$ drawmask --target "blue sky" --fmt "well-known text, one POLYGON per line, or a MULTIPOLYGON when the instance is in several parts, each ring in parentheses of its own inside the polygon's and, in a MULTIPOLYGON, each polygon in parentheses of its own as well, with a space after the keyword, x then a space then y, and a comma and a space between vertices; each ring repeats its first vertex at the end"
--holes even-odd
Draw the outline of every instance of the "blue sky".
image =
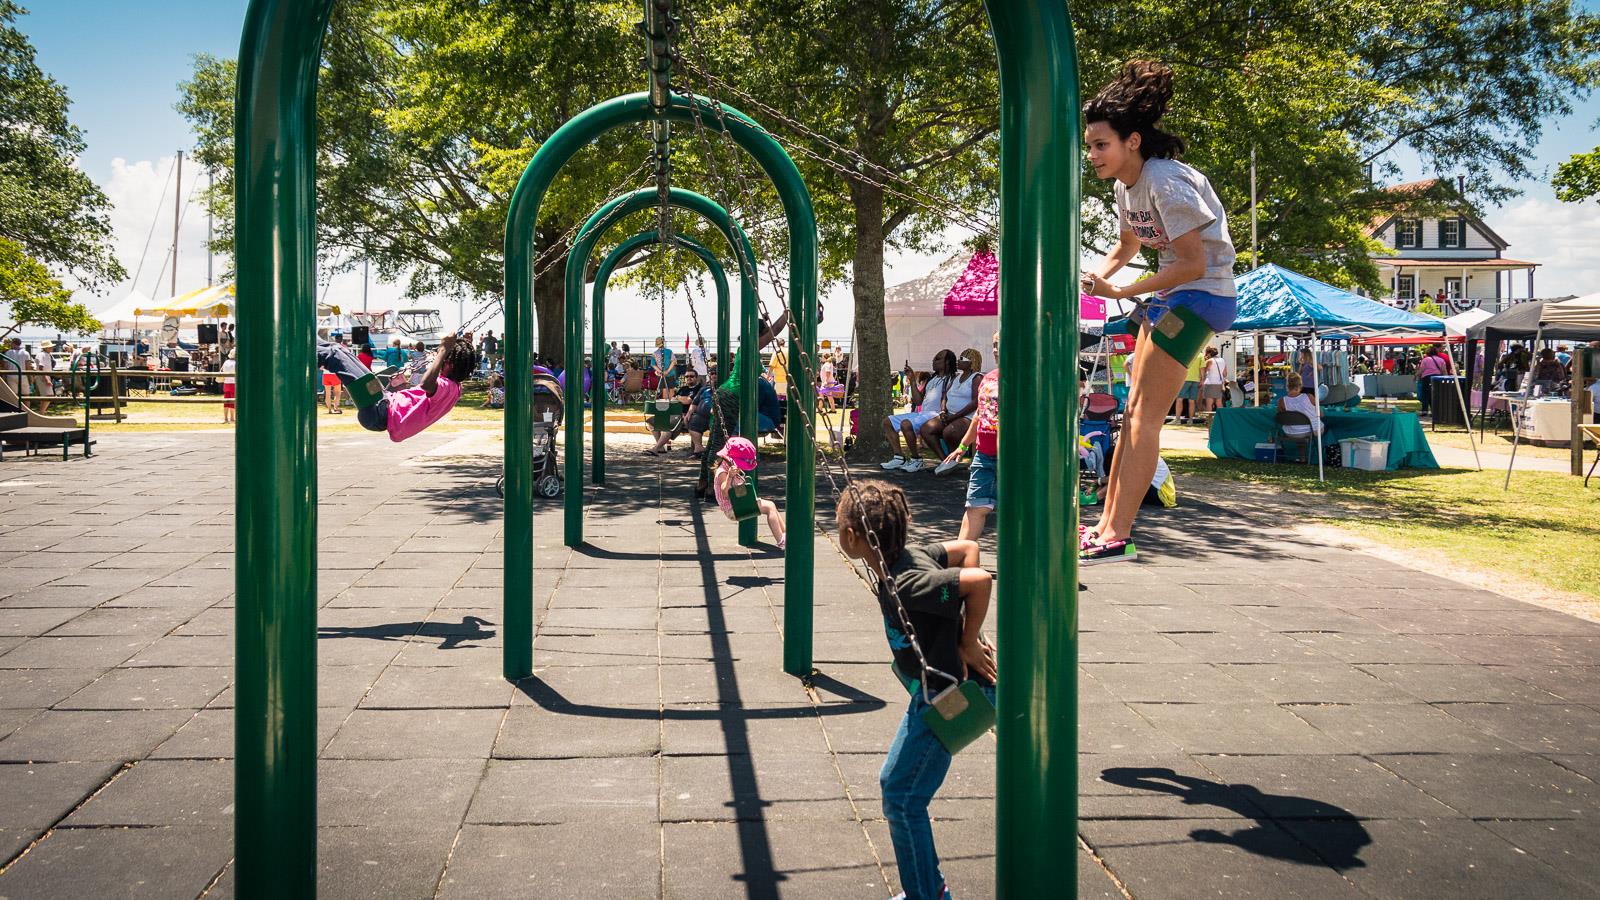
MULTIPOLYGON (((89 144, 80 163, 120 207, 113 219, 119 235, 119 254, 131 272, 135 270, 175 151, 193 143, 186 122, 172 107, 196 53, 234 56, 247 0, 163 0, 157 3, 130 3, 125 0, 22 0, 28 11, 19 24, 36 46, 41 67, 65 85, 73 101, 72 117, 84 130, 89 144)), ((1525 196, 1485 216, 1513 245, 1507 255, 1541 262, 1539 295, 1600 291, 1600 204, 1563 205, 1556 202, 1548 186, 1549 173, 1572 153, 1594 148, 1600 139, 1593 127, 1600 116, 1600 98, 1591 97, 1570 117, 1550 125, 1538 149, 1534 181, 1518 184, 1525 196)), ((203 220, 198 214, 184 221, 179 270, 180 291, 204 284, 203 220)), ((138 287, 150 296, 167 296, 155 277, 168 241, 157 228, 138 287)), ((908 255, 891 258, 890 284, 926 273, 939 260, 908 255)), ((847 290, 830 299, 826 325, 849 322, 847 290)), ((336 280, 330 292, 348 303, 361 292, 358 278, 336 280)), ((394 286, 373 286, 374 306, 399 299, 394 286)), ((90 301, 93 309, 110 304, 111 297, 90 301)), ((111 293, 118 299, 126 293, 126 284, 111 293)), ((446 304, 446 319, 454 316, 454 304, 446 304)), ((1585 0, 1583 6, 1593 9, 1600 0, 1585 0)))

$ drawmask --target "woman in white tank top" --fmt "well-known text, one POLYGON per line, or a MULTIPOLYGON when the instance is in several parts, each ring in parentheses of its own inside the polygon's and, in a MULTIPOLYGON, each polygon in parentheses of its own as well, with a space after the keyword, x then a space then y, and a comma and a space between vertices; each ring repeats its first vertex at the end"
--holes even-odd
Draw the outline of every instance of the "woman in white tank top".
POLYGON ((1278 410, 1297 412, 1305 414, 1312 424, 1309 429, 1302 425, 1284 425, 1281 431, 1288 437, 1302 437, 1313 431, 1320 435, 1323 429, 1323 425, 1317 405, 1311 396, 1302 392, 1304 379, 1297 373, 1291 373, 1287 379, 1287 395, 1279 398, 1277 404, 1278 410))
POLYGON ((925 404, 923 410, 938 413, 924 425, 919 435, 924 443, 946 453, 960 443, 970 428, 970 418, 977 406, 977 388, 981 379, 977 363, 977 351, 968 349, 955 359, 955 371, 945 387, 941 405, 933 408, 925 404), (946 446, 940 449, 941 437, 946 446))

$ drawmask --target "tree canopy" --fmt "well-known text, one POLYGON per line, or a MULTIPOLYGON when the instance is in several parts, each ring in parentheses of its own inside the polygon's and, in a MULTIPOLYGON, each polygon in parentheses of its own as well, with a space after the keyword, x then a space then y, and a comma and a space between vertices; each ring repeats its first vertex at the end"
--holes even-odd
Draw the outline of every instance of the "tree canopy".
POLYGON ((26 325, 36 325, 71 333, 91 333, 100 330, 100 324, 83 304, 71 301, 71 293, 41 263, 29 256, 21 245, 7 238, 0 238, 0 303, 8 307, 11 324, 0 337, 6 336, 26 325))
MULTIPOLYGON (((1461 181, 1455 195, 1479 207, 1509 198, 1509 183, 1528 176, 1533 148, 1546 125, 1596 85, 1600 22, 1567 0, 1411 0, 1159 0, 1135 5, 1073 0, 1085 100, 1130 57, 1158 58, 1176 69, 1176 92, 1167 125, 1190 142, 1186 159, 1209 177, 1227 208, 1242 266, 1250 263, 1250 161, 1256 158, 1261 260, 1279 263, 1335 283, 1380 290, 1368 230, 1381 216, 1442 198, 1381 190, 1398 176, 1394 150, 1404 150, 1430 172, 1461 181)), ((645 87, 637 0, 344 0, 329 36, 322 80, 320 216, 323 244, 348 259, 371 258, 385 276, 410 271, 412 292, 498 293, 506 197, 536 148, 561 124, 596 101, 645 87)), ((868 422, 887 400, 883 311, 885 248, 937 249, 952 223, 985 232, 995 219, 998 89, 992 45, 980 0, 695 0, 680 7, 686 21, 675 82, 741 107, 790 147, 816 201, 824 280, 849 279, 855 297, 857 361, 868 422)), ((723 201, 755 235, 762 258, 781 261, 784 237, 776 197, 751 166, 680 125, 674 179, 723 201)), ((633 187, 648 146, 640 133, 610 134, 569 166, 543 207, 539 246, 561 256, 563 234, 618 188, 633 187)), ((202 131, 202 160, 224 169, 231 160, 231 63, 201 58, 181 108, 202 131)), ((1085 244, 1105 248, 1111 236, 1110 185, 1085 174, 1085 244)), ((559 352, 560 273, 536 291, 544 352, 559 352)), ((682 258, 661 270, 693 267, 682 258)))
POLYGON ((1566 202, 1578 202, 1600 196, 1600 147, 1593 151, 1577 154, 1559 167, 1553 181, 1553 186, 1559 199, 1566 202))
POLYGON ((20 246, 28 256, 93 288, 120 280, 126 274, 111 252, 107 197, 74 163, 85 146, 81 131, 69 120, 69 99, 64 88, 38 68, 32 44, 15 24, 24 10, 12 0, 0 0, 0 236, 20 246))

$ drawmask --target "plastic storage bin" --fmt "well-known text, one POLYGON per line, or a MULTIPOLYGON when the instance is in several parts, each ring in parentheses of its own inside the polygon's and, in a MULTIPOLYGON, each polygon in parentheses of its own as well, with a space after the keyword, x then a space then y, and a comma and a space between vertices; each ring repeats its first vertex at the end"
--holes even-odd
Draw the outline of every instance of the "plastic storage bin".
POLYGON ((1387 455, 1390 442, 1368 439, 1351 439, 1340 441, 1344 467, 1369 471, 1382 471, 1387 469, 1387 455))

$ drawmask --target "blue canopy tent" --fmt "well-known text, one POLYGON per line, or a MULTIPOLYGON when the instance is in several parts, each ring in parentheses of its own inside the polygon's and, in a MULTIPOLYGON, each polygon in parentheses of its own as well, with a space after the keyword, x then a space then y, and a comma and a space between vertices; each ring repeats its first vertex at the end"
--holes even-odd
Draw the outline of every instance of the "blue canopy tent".
MULTIPOLYGON (((1413 314, 1364 297, 1274 264, 1267 264, 1235 278, 1238 311, 1231 332, 1301 336, 1313 340, 1346 340, 1352 337, 1400 333, 1432 332, 1444 336, 1442 320, 1413 314)), ((1133 326, 1125 320, 1107 323, 1106 333, 1124 333, 1133 326)), ((1310 396, 1317 397, 1318 384, 1310 385, 1310 396)), ((1319 479, 1322 475, 1322 460, 1319 453, 1319 479)))
POLYGON ((1232 330, 1238 332, 1264 332, 1336 339, 1394 333, 1437 333, 1443 338, 1445 325, 1438 319, 1413 314, 1361 296, 1273 264, 1267 264, 1235 279, 1239 308, 1232 330))

